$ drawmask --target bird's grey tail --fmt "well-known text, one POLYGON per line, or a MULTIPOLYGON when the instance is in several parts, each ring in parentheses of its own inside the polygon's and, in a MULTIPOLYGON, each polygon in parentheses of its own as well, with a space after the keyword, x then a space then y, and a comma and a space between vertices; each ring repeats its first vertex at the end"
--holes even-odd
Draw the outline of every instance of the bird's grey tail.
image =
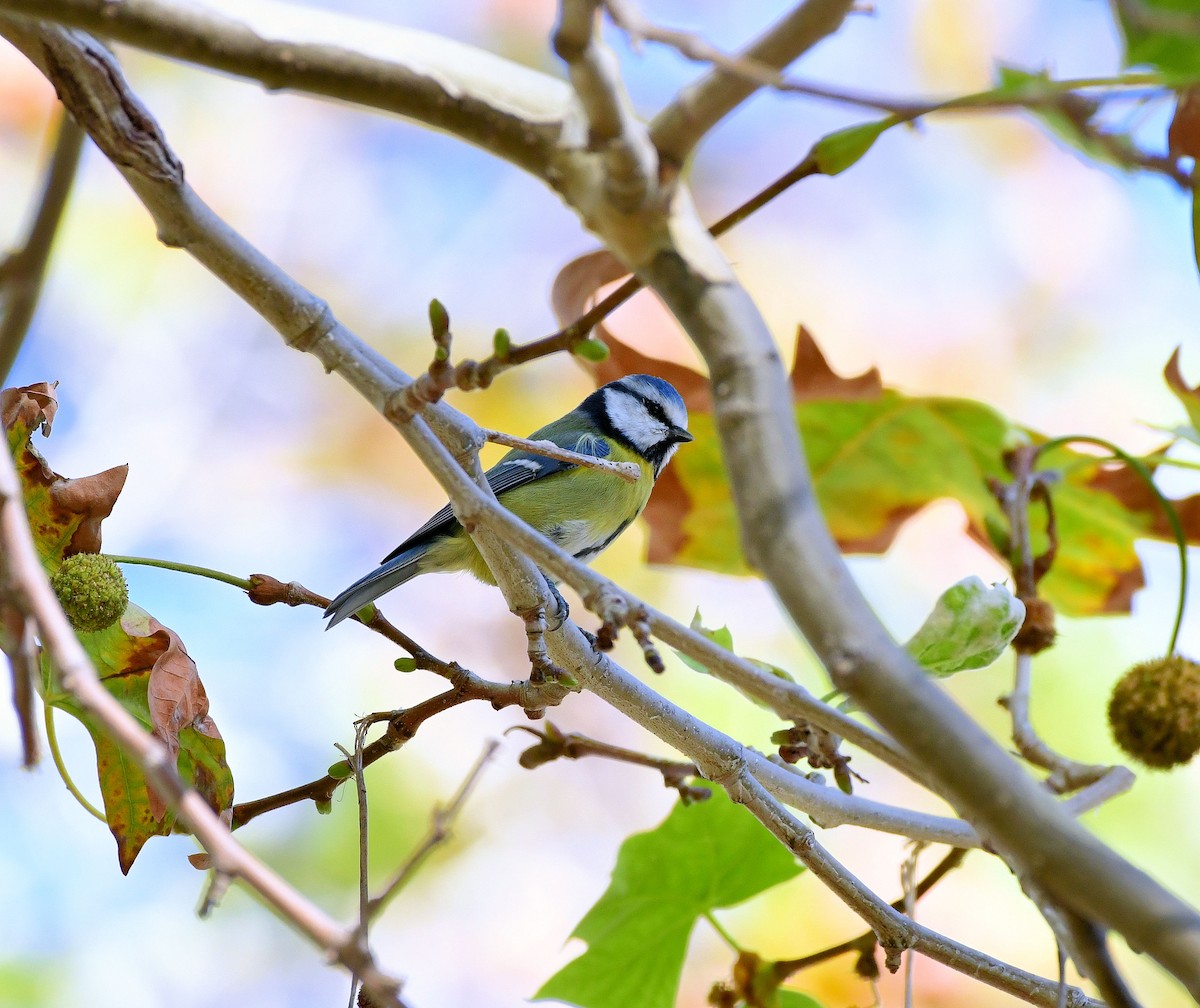
POLYGON ((332 600, 323 614, 331 620, 325 629, 329 629, 351 616, 367 605, 419 573, 417 562, 423 551, 410 551, 393 558, 351 585, 332 600))

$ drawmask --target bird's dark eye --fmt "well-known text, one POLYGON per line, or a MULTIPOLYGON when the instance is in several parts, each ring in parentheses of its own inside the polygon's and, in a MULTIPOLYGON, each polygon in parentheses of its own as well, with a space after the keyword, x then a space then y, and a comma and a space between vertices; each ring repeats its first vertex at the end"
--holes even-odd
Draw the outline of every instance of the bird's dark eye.
POLYGON ((647 412, 653 419, 657 420, 667 426, 670 426, 666 418, 665 413, 661 404, 642 395, 640 398, 641 403, 647 412))

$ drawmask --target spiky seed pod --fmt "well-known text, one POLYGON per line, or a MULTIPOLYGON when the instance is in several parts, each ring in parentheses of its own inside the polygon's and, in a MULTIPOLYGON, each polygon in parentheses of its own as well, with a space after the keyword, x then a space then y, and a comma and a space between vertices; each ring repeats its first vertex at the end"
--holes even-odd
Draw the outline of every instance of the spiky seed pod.
POLYGON ((118 620, 128 604, 128 589, 124 577, 116 563, 101 554, 84 553, 66 558, 50 579, 52 587, 72 626, 82 632, 91 632, 105 629, 118 620))
POLYGON ((1108 706, 1108 718, 1116 742, 1130 756, 1151 768, 1167 768, 1188 762, 1200 749, 1200 664, 1184 657, 1174 655, 1134 665, 1115 685, 1108 706))

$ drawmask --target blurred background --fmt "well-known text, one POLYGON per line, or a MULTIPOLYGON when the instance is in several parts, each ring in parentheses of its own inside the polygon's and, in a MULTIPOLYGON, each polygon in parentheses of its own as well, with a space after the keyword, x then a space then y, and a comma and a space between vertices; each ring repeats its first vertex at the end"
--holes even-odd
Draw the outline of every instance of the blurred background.
MULTIPOLYGON (((1194 326, 1200 312, 1187 199, 1168 180, 1085 164, 1024 114, 943 115, 888 134, 847 174, 802 182, 721 242, 788 353, 797 323, 807 325, 842 374, 879 366, 887 383, 910 393, 972 396, 1047 434, 1086 432, 1147 452, 1183 414, 1161 380, 1162 365, 1180 344, 1185 375, 1200 381, 1194 326)), ((112 167, 88 148, 33 328, 9 384, 60 381, 54 436, 37 445, 57 472, 77 477, 129 462, 129 481, 104 531, 105 549, 299 581, 329 596, 365 572, 444 501, 401 440, 353 391, 282 340, 188 256, 159 246, 150 220, 112 167)), ((321 297, 352 330, 413 374, 430 360, 426 305, 435 296, 450 309, 459 356, 484 357, 498 325, 523 342, 555 330, 547 294, 559 267, 596 244, 550 191, 476 149, 386 116, 292 95, 122 49, 126 72, 184 162, 193 187, 237 229, 321 297)), ((520 770, 522 714, 474 703, 429 721, 411 744, 370 770, 372 865, 379 882, 402 862, 492 737, 503 741, 454 833, 371 933, 374 950, 418 1008, 519 1005, 579 949, 565 937, 605 887, 622 838, 660 822, 674 799, 652 773, 596 760, 520 770)), ((22 773, 12 710, 0 704, 0 787, 9 809, 0 840, 0 1006, 198 1007, 244 1003, 269 1008, 343 1003, 349 981, 236 888, 207 922, 193 913, 205 879, 184 860, 195 847, 185 836, 151 840, 125 879, 110 834, 73 803, 50 764, 22 773)), ((350 623, 326 635, 317 611, 256 607, 224 584, 146 568, 127 569, 133 599, 182 636, 204 679, 243 801, 320 777, 363 714, 412 705, 444 688, 433 675, 396 673, 394 649, 350 623)), ((918 0, 858 14, 795 69, 804 79, 906 97, 959 94, 991 86, 997 61, 1062 77, 1118 73, 1121 49, 1106 5, 1080 0, 918 0)), ((1142 544, 1149 580, 1132 617, 1063 622, 1059 645, 1036 663, 1034 722, 1050 743, 1081 761, 1119 761, 1103 718, 1108 690, 1127 665, 1165 650, 1178 587, 1171 547, 1142 544)), ((739 651, 783 665, 819 695, 829 683, 767 591, 755 581, 645 566, 643 529, 633 530, 597 566, 677 618, 729 624, 739 651)), ((761 94, 713 132, 697 156, 691 183, 706 220, 719 217, 801 159, 820 135, 874 115, 795 96, 761 94)), ((385 599, 384 612, 431 651, 501 681, 524 676, 523 633, 495 591, 463 577, 432 576, 385 599)), ((854 559, 853 570, 891 630, 907 638, 942 589, 967 574, 1002 580, 1003 569, 964 537, 958 505, 942 502, 912 519, 887 557, 854 559)), ((978 853, 918 906, 922 922, 1040 975, 1056 975, 1054 940, 1001 863, 978 853)), ((1193 904, 1200 903, 1195 766, 1170 774, 1142 773, 1134 791, 1087 818, 1095 832, 1193 904)), ((357 812, 352 789, 342 789, 328 817, 303 804, 258 818, 238 838, 331 912, 349 922, 356 911, 357 812)), ((546 40, 555 14, 551 0, 342 0, 339 11, 441 32, 559 75, 546 40)), ((39 184, 56 101, 42 77, 0 40, 0 249, 19 240, 39 184)), ((758 902, 718 916, 746 948, 794 958, 861 933, 861 924, 804 875, 758 902)), ((558 356, 505 375, 488 391, 450 399, 486 425, 524 434, 572 407, 591 387, 578 364, 558 356)), ((735 49, 787 8, 783 1, 646 0, 648 17, 735 49)), ((768 750, 773 719, 671 657, 657 688, 748 744, 768 750)), ((636 52, 610 31, 637 106, 649 116, 701 69, 655 44, 636 52)), ((842 827, 820 839, 887 899, 898 897, 903 842, 842 827)), ((648 752, 664 752, 655 740, 591 697, 574 696, 550 716, 557 726, 648 752)), ((923 960, 916 963, 916 1005, 1000 1007, 1017 1001, 923 960)), ((614 331, 644 351, 699 365, 645 295, 615 316, 614 331)), ((1003 741, 1009 661, 946 686, 1003 741)), ((870 1005, 874 995, 844 958, 798 977, 795 984, 829 1006, 870 1005)), ((678 1004, 699 1005, 732 956, 704 924, 693 943, 678 1004)), ((1189 1004, 1169 980, 1118 942, 1119 959, 1149 1006, 1189 1004)), ((853 756, 871 798, 943 810, 865 755, 853 756)), ((61 714, 58 729, 74 777, 95 796, 94 758, 86 734, 61 714)), ((1127 110, 1146 146, 1164 150, 1169 105, 1127 110)), ((638 675, 651 676, 627 644, 617 656, 638 675)), ((1164 473, 1164 487, 1184 494, 1196 479, 1164 473)), ((1194 618, 1185 625, 1183 651, 1200 652, 1194 618)), ((887 979, 882 1003, 902 1004, 901 986, 887 979)))

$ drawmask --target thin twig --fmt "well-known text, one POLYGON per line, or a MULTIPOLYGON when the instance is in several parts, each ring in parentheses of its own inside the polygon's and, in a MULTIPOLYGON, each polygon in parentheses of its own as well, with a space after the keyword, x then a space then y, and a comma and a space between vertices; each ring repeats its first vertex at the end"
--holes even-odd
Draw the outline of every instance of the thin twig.
POLYGON ((38 302, 52 246, 62 218, 79 163, 85 133, 66 112, 60 114, 53 153, 30 229, 23 244, 0 262, 0 344, 0 385, 7 378, 27 332, 38 302))
POLYGON ((499 745, 495 740, 490 740, 447 806, 434 808, 429 829, 426 835, 378 896, 368 900, 363 911, 365 921, 377 916, 411 879, 437 847, 449 840, 452 836, 451 830, 468 797, 478 782, 486 765, 493 756, 499 745))
POLYGON ((1052 608, 1038 596, 1038 583, 1050 568, 1057 550, 1057 534, 1052 501, 1047 486, 1051 475, 1036 468, 1041 446, 1025 445, 1008 452, 1004 460, 1012 476, 1011 482, 991 481, 990 487, 1004 513, 1008 526, 1008 556, 1017 595, 1027 607, 1026 621, 1014 642, 1015 668, 1013 691, 999 701, 1010 713, 1012 738, 1018 752, 1030 763, 1049 771, 1046 783, 1057 794, 1067 793, 1094 783, 1110 773, 1111 767, 1077 762, 1053 750, 1038 734, 1033 726, 1031 713, 1033 653, 1049 646, 1054 638, 1052 608), (1045 508, 1048 545, 1044 552, 1035 556, 1029 510, 1035 501, 1045 508))
POLYGON ((685 801, 701 801, 710 797, 711 791, 706 787, 689 785, 687 780, 701 776, 695 763, 656 757, 574 733, 563 734, 548 721, 542 731, 525 725, 516 725, 505 732, 523 731, 539 739, 539 743, 522 753, 518 762, 528 770, 561 758, 575 760, 587 757, 600 757, 656 770, 662 775, 665 786, 676 790, 685 801))
MULTIPOLYGON (((0 601, 0 616, 5 624, 0 633, 8 656, 12 682, 12 700, 21 739, 23 769, 33 769, 40 761, 40 742, 37 728, 36 713, 37 696, 34 683, 37 672, 37 647, 32 623, 18 608, 0 601)), ((0 578, 5 578, 2 559, 0 559, 0 578)))
MULTIPOLYGON (((686 88, 653 119, 650 128, 651 139, 664 162, 680 166, 714 125, 758 90, 762 84, 726 67, 717 67, 686 88)), ((837 30, 852 6, 851 0, 804 0, 788 12, 734 58, 738 65, 750 64, 772 70, 781 70, 826 37, 837 30)))
MULTIPOLYGON (((872 957, 877 943, 874 932, 868 930, 857 937, 799 958, 777 961, 774 966, 775 976, 781 982, 803 970, 848 953, 857 952, 861 957, 872 957)), ((942 859, 912 890, 912 899, 914 903, 919 900, 945 877, 961 865, 968 851, 962 848, 952 848, 942 859)), ((896 911, 905 911, 908 900, 907 893, 890 904, 896 911)))
MULTIPOLYGON (((369 917, 369 809, 363 759, 365 736, 369 726, 369 722, 361 721, 356 727, 353 752, 348 752, 343 746, 337 746, 352 766, 356 789, 358 820, 359 877, 358 882, 358 919, 355 934, 362 949, 368 948, 369 917)), ((348 1008, 354 1008, 359 986, 359 977, 352 972, 348 1008)))
POLYGON ((641 468, 634 462, 612 462, 605 459, 583 454, 565 449, 548 440, 532 440, 489 429, 483 427, 482 434, 487 440, 510 448, 522 450, 579 466, 610 473, 627 482, 633 483, 638 481, 642 476, 641 468))

